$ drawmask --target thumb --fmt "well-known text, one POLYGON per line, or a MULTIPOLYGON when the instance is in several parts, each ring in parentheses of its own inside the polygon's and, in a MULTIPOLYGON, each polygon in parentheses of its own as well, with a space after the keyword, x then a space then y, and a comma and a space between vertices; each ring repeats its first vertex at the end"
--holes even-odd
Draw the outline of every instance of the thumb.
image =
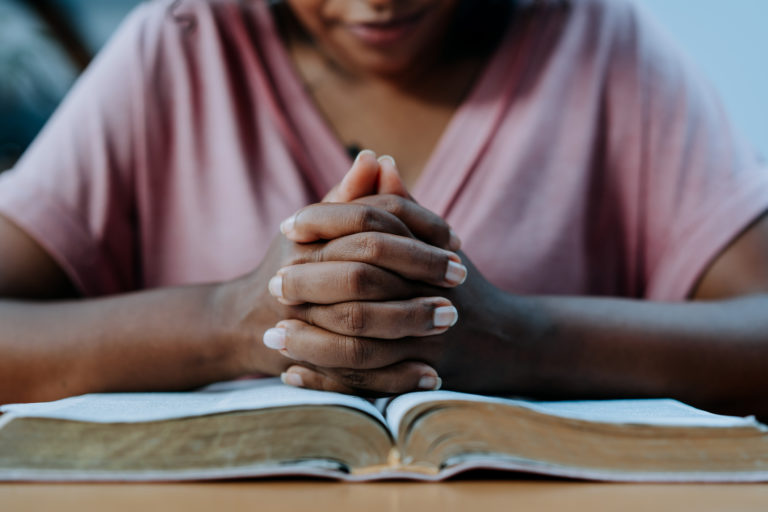
POLYGON ((380 166, 380 172, 378 176, 378 194, 391 194, 400 196, 409 199, 413 199, 407 189, 397 168, 394 158, 386 154, 378 159, 380 166))
POLYGON ((350 169, 339 184, 330 191, 323 200, 323 202, 348 202, 366 196, 376 194, 379 179, 380 167, 379 163, 376 158, 376 154, 370 150, 364 150, 359 153, 350 169))

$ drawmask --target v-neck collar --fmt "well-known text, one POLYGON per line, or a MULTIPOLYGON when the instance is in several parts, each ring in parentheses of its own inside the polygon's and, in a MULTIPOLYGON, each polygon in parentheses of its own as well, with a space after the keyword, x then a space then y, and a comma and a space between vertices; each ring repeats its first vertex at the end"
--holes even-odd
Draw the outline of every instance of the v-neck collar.
MULTIPOLYGON (((513 17, 500 42, 468 93, 455 111, 410 193, 422 204, 439 215, 445 216, 467 177, 475 166, 500 119, 500 114, 506 109, 505 92, 511 90, 508 83, 512 78, 511 67, 513 63, 510 53, 517 28, 513 17)), ((308 180, 319 198, 342 179, 352 163, 352 159, 305 86, 299 72, 282 40, 267 3, 257 2, 258 26, 265 32, 261 38, 266 50, 265 55, 274 76, 274 85, 282 99, 281 103, 291 127, 285 135, 295 139, 289 142, 292 147, 302 146, 309 159, 304 165, 310 165, 308 180)))

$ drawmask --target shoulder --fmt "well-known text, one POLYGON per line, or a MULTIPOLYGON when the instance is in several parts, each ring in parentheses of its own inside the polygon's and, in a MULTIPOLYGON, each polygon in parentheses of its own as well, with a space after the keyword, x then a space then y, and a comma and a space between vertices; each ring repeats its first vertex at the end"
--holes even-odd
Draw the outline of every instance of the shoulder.
POLYGON ((529 20, 531 39, 545 46, 556 48, 556 55, 567 58, 574 73, 587 73, 599 75, 611 85, 647 90, 662 87, 673 89, 681 87, 683 82, 689 82, 688 86, 695 85, 699 80, 698 72, 676 44, 636 0, 518 0, 520 16, 529 20))
POLYGON ((270 11, 267 2, 260 0, 245 1, 241 0, 154 0, 147 5, 153 11, 155 16, 164 16, 167 21, 171 21, 179 28, 188 30, 195 28, 195 23, 220 22, 234 21, 245 17, 265 15, 270 11))
POLYGON ((515 42, 509 49, 511 54, 517 54, 523 46, 525 53, 538 55, 536 66, 548 66, 555 63, 561 68, 567 68, 576 73, 596 73, 607 74, 613 66, 635 60, 648 50, 640 47, 648 43, 648 23, 642 12, 632 0, 515 0, 510 36, 515 42))
POLYGON ((154 28, 163 28, 171 30, 188 30, 193 27, 189 24, 213 18, 251 13, 269 8, 261 2, 244 2, 240 0, 150 0, 139 4, 128 17, 134 20, 137 24, 154 28))
POLYGON ((651 24, 640 7, 632 0, 518 0, 514 2, 516 14, 533 25, 551 25, 557 20, 560 36, 569 36, 571 44, 578 41, 594 44, 601 43, 620 49, 624 45, 631 45, 649 29, 651 24))
POLYGON ((676 68, 687 65, 686 59, 673 41, 640 4, 633 0, 567 0, 573 10, 583 18, 594 37, 600 37, 610 48, 613 64, 620 66, 636 66, 661 70, 668 67, 676 68))
POLYGON ((121 30, 123 39, 129 39, 139 45, 144 56, 150 57, 168 47, 189 48, 197 48, 201 45, 214 44, 218 41, 232 41, 232 33, 247 32, 261 25, 269 15, 269 8, 265 2, 259 1, 223 0, 152 0, 141 4, 133 10, 124 23, 121 30))
POLYGON ((221 76, 240 71, 247 65, 263 72, 264 65, 260 58, 265 52, 262 47, 274 44, 275 35, 268 3, 262 0, 151 0, 136 7, 123 23, 106 52, 108 59, 127 63, 128 70, 136 70, 139 80, 160 96, 167 96, 164 91, 178 92, 180 88, 203 86, 209 81, 206 77, 221 76))

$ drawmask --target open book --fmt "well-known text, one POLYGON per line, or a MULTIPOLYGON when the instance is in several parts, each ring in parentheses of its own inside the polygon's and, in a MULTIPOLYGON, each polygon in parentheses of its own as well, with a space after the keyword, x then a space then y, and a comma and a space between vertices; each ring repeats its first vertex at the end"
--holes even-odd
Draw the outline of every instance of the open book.
POLYGON ((590 479, 625 481, 768 481, 768 429, 753 419, 714 415, 671 400, 625 400, 542 402, 494 398, 444 391, 410 393, 375 405, 358 397, 286 387, 275 379, 218 384, 196 392, 93 394, 47 403, 4 406, 0 422, 0 480, 70 481, 75 480, 190 480, 287 475, 322 476, 354 481, 394 478, 437 480, 474 468, 491 468, 590 479))

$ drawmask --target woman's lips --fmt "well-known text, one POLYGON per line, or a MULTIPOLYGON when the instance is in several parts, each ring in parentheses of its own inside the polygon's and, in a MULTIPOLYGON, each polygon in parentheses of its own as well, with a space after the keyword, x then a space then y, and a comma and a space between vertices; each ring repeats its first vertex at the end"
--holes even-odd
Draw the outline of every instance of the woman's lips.
POLYGON ((411 15, 405 16, 390 21, 370 23, 354 23, 347 26, 348 30, 360 40, 364 43, 373 46, 389 46, 407 38, 417 27, 423 17, 423 12, 411 15))

